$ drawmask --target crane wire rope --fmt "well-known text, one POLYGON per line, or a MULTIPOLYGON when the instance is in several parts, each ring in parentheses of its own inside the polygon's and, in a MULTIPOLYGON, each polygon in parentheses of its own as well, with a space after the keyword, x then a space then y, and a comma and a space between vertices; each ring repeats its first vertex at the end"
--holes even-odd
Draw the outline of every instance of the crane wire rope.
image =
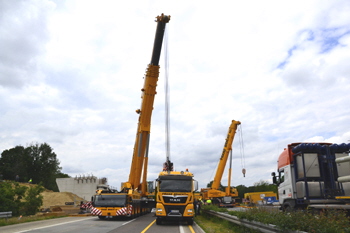
MULTIPOLYGON (((218 161, 217 159, 216 169, 212 170, 212 172, 210 176, 210 180, 209 178, 210 181, 207 185, 207 187, 211 187, 211 186, 214 181, 214 172, 216 172, 218 168, 220 162, 220 158, 218 161)), ((221 180, 220 183, 221 185, 221 180)), ((221 154, 220 155, 221 157, 221 154)))
POLYGON ((243 132, 242 125, 237 126, 239 127, 239 140, 240 150, 241 162, 242 172, 245 178, 246 169, 245 168, 245 158, 244 149, 243 132))
POLYGON ((168 84, 169 78, 169 61, 168 40, 168 27, 165 28, 163 47, 164 45, 164 57, 165 69, 164 67, 165 73, 165 79, 164 83, 165 95, 165 143, 166 157, 166 161, 170 161, 170 128, 169 109, 170 101, 169 86, 169 82, 168 84))

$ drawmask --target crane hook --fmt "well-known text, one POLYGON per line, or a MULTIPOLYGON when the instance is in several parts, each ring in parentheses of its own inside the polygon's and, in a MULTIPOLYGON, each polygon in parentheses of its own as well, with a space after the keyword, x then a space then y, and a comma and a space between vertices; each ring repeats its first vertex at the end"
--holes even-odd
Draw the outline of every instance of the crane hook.
POLYGON ((244 177, 245 177, 246 171, 245 167, 244 169, 243 167, 242 172, 244 177))

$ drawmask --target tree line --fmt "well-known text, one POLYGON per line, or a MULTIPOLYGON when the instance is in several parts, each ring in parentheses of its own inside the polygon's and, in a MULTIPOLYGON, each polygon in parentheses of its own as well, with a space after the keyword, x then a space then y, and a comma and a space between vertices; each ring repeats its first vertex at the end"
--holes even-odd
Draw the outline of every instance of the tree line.
POLYGON ((56 182, 56 178, 66 178, 70 176, 61 172, 60 162, 50 145, 46 143, 39 144, 35 143, 25 147, 20 145, 2 152, 0 160, 0 179, 17 181, 18 182, 30 182, 36 184, 41 184, 44 188, 55 191, 59 191, 56 182))

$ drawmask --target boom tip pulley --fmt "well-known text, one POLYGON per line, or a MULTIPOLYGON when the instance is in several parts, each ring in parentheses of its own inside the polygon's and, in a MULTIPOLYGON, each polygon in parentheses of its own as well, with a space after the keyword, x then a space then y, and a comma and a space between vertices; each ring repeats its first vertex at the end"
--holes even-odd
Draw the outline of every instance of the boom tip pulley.
POLYGON ((155 22, 161 22, 168 23, 170 21, 170 17, 172 16, 168 15, 164 15, 163 13, 159 16, 157 16, 155 22))

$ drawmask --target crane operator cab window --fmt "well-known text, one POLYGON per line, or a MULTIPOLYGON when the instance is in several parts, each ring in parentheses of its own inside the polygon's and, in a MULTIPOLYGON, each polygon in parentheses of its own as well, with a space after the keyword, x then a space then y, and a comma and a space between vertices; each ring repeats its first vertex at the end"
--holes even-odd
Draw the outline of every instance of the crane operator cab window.
POLYGON ((126 204, 127 196, 125 195, 96 195, 94 201, 95 207, 124 207, 126 204))

